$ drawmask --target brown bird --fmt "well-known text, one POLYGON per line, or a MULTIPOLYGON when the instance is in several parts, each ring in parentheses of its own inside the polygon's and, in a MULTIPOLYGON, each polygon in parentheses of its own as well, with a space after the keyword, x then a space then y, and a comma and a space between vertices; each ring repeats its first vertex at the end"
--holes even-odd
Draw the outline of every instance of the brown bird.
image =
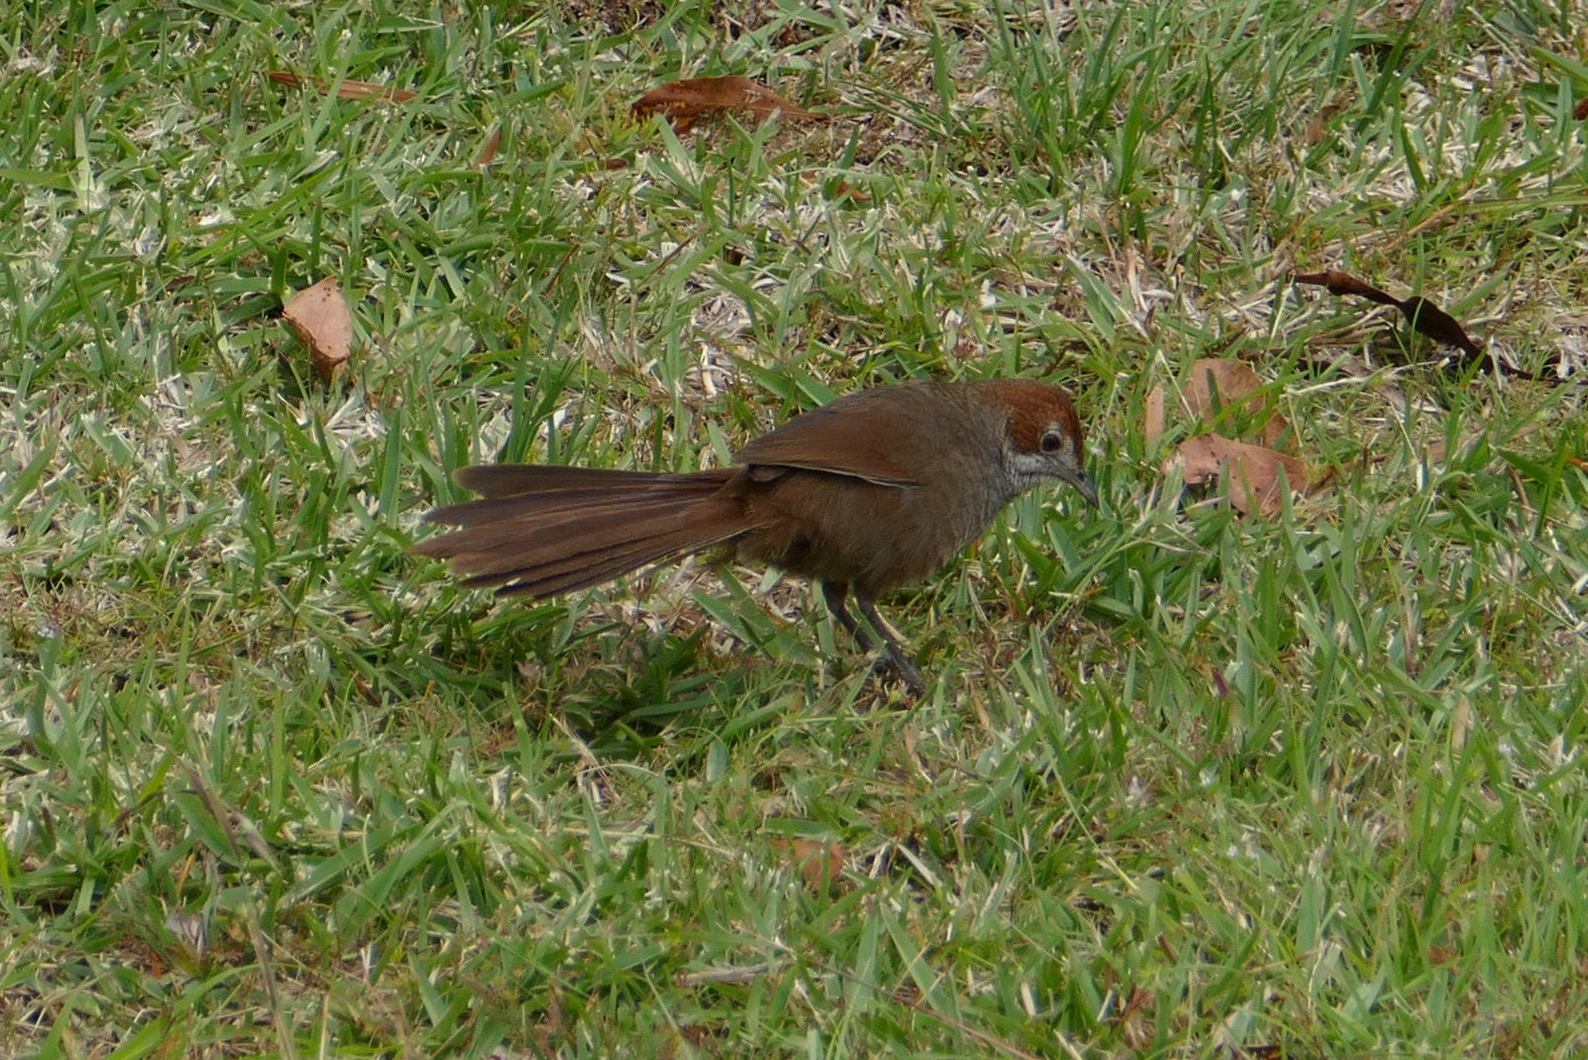
POLYGON ((922 676, 874 605, 879 594, 930 575, 983 533, 1004 505, 1035 485, 1067 482, 1095 506, 1098 496, 1084 469, 1083 432, 1070 395, 1059 387, 1020 379, 950 383, 915 382, 863 390, 801 415, 742 448, 734 466, 682 474, 540 465, 483 465, 460 469, 454 479, 485 498, 431 510, 424 520, 465 527, 414 546, 417 554, 448 559, 469 586, 497 586, 497 594, 543 597, 596 585, 652 564, 723 545, 740 559, 768 563, 818 583, 833 615, 867 652, 875 643, 847 609, 851 591, 860 613, 912 693, 925 688, 922 676))

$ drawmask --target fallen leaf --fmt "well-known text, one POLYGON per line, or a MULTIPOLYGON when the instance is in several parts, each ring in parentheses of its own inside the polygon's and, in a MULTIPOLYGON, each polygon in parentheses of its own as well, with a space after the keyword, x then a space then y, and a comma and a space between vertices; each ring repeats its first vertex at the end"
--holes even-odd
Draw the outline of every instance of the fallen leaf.
POLYGON ((1399 306, 1400 300, 1380 289, 1371 285, 1349 273, 1337 270, 1328 270, 1318 273, 1296 273, 1293 278, 1298 283, 1324 286, 1331 294, 1340 295, 1352 294, 1364 296, 1375 302, 1399 306))
MULTIPOLYGON (((1242 361, 1214 358, 1202 358, 1193 363, 1184 392, 1187 401, 1199 415, 1215 411, 1215 405, 1222 407, 1253 394, 1262 388, 1264 382, 1249 365, 1242 361)), ((1248 402, 1254 410, 1260 407, 1260 403, 1248 402)))
POLYGON ((779 112, 792 119, 823 119, 827 116, 801 109, 771 90, 747 77, 732 75, 686 79, 662 85, 648 92, 632 105, 632 111, 640 119, 659 113, 667 116, 677 132, 687 131, 700 117, 715 113, 737 110, 750 110, 760 122, 779 112))
POLYGON ((503 133, 502 126, 498 123, 488 138, 476 162, 476 167, 482 169, 490 165, 494 160, 500 147, 503 133))
MULTIPOLYGON (((1261 416, 1267 404, 1259 392, 1265 383, 1249 365, 1240 361, 1208 358, 1195 361, 1182 393, 1192 415, 1203 421, 1216 422, 1223 410, 1245 398, 1242 407, 1250 416, 1261 416)), ((1264 420, 1263 435, 1266 446, 1275 447, 1288 431, 1288 421, 1277 413, 1272 413, 1264 420)))
POLYGON ((1335 117, 1346 109, 1346 103, 1337 101, 1325 105, 1313 114, 1303 135, 1303 143, 1307 146, 1314 146, 1324 140, 1327 134, 1328 123, 1335 117))
MULTIPOLYGON (((412 91, 371 82, 355 80, 343 80, 335 84, 335 93, 341 98, 363 100, 378 100, 387 102, 402 103, 416 99, 418 94, 412 91)), ((332 92, 331 82, 315 76, 303 76, 284 71, 269 71, 266 76, 269 80, 292 87, 303 87, 312 88, 324 94, 332 92)))
POLYGON ((1408 322, 1419 332, 1439 342, 1458 347, 1474 358, 1482 356, 1484 351, 1465 331, 1456 319, 1434 304, 1419 296, 1413 296, 1401 301, 1400 307, 1408 322))
POLYGON ((322 382, 329 385, 351 357, 353 336, 352 317, 336 276, 326 278, 293 296, 283 305, 282 314, 292 327, 301 342, 309 349, 314 368, 322 382))
MULTIPOLYGON (((1238 407, 1254 418, 1261 416, 1267 403, 1259 392, 1265 383, 1248 364, 1236 360, 1204 358, 1193 363, 1185 383, 1178 390, 1185 411, 1195 422, 1211 427, 1222 427, 1230 409, 1238 407)), ((1157 387, 1148 395, 1145 413, 1146 442, 1150 447, 1162 435, 1166 424, 1164 387, 1157 387)), ((1263 438, 1268 447, 1276 446, 1289 429, 1288 420, 1274 412, 1263 422, 1263 438)))
POLYGON ((1297 283, 1323 286, 1334 295, 1358 295, 1380 304, 1392 305, 1398 307, 1413 329, 1437 342, 1459 348, 1465 356, 1455 359, 1457 368, 1466 368, 1486 358, 1503 374, 1536 381, 1549 381, 1535 373, 1509 365, 1502 360, 1489 354, 1479 343, 1472 339, 1457 320, 1441 308, 1423 297, 1414 295, 1402 300, 1350 274, 1335 269, 1317 273, 1296 273, 1293 277, 1297 283))
POLYGON ((773 848, 791 856, 807 887, 816 891, 828 891, 838 879, 847 860, 848 853, 845 847, 837 842, 800 838, 774 838, 771 844, 773 848))
POLYGON ((1231 504, 1242 513, 1256 512, 1271 518, 1281 507, 1286 489, 1305 492, 1310 484, 1306 465, 1300 460, 1264 447, 1235 441, 1216 434, 1204 434, 1186 440, 1165 464, 1163 470, 1166 474, 1177 465, 1181 468, 1184 481, 1189 485, 1201 485, 1216 480, 1225 484, 1231 504))
POLYGON ((1144 415, 1144 430, 1146 446, 1150 449, 1163 434, 1166 426, 1165 407, 1165 389, 1161 385, 1153 389, 1147 397, 1144 415))

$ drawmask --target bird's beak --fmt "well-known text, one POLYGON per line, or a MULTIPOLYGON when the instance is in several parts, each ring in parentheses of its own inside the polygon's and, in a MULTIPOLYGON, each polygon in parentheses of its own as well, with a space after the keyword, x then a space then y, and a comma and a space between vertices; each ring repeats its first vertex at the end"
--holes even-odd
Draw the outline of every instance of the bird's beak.
POLYGON ((1067 477, 1066 481, 1076 489, 1093 508, 1100 506, 1099 496, 1096 487, 1084 471, 1079 470, 1074 473, 1073 477, 1067 477))

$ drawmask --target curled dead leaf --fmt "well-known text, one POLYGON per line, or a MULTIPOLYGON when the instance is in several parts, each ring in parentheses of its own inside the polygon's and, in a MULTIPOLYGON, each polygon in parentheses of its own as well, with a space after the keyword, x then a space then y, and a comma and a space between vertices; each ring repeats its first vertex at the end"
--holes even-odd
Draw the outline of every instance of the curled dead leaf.
POLYGON ((1187 485, 1200 485, 1216 480, 1225 483, 1231 504, 1243 513, 1257 512, 1270 518, 1280 510, 1286 490, 1305 492, 1310 484, 1306 465, 1300 460, 1264 447, 1235 441, 1216 434, 1204 434, 1186 440, 1163 466, 1165 474, 1178 465, 1187 485))
POLYGON ((283 305, 282 313, 299 339, 309 350, 316 373, 324 384, 329 385, 350 359, 352 354, 353 328, 351 314, 336 276, 326 278, 296 294, 283 305))
POLYGON ((1401 301, 1400 307, 1405 317, 1415 330, 1439 342, 1457 347, 1473 358, 1481 357, 1484 351, 1481 346, 1468 335, 1456 319, 1436 305, 1421 296, 1413 296, 1401 301))
POLYGON ((1452 346, 1462 351, 1463 356, 1454 360, 1456 368, 1465 369, 1487 358, 1503 374, 1536 381, 1551 381, 1536 373, 1512 366, 1494 356, 1470 336, 1453 316, 1427 299, 1416 295, 1401 299, 1350 274, 1336 269, 1316 273, 1297 273, 1292 276, 1296 283, 1323 286, 1333 295, 1357 295, 1378 303, 1397 307, 1414 330, 1439 343, 1452 346))
POLYGON ((667 116, 677 132, 686 131, 700 118, 711 114, 737 110, 748 110, 761 122, 778 113, 794 119, 826 119, 825 115, 818 114, 799 108, 770 89, 747 77, 731 75, 685 79, 662 85, 648 92, 632 105, 633 113, 641 119, 657 113, 667 116))
POLYGON ((1294 273, 1294 281, 1301 284, 1324 286, 1330 293, 1338 296, 1350 294, 1365 297, 1377 303, 1400 306, 1400 300, 1380 289, 1371 285, 1349 273, 1337 270, 1327 270, 1317 273, 1294 273))

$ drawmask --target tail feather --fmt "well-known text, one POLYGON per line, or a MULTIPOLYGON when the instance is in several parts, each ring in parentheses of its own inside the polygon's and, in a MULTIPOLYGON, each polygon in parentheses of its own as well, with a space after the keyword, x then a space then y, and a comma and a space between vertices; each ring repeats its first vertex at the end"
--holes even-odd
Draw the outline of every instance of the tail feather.
POLYGON ((498 595, 526 595, 543 597, 590 587, 655 564, 706 550, 739 535, 743 530, 737 526, 727 529, 713 540, 703 540, 699 532, 692 530, 668 538, 660 537, 621 548, 604 551, 596 555, 583 555, 532 567, 524 567, 500 574, 471 576, 464 581, 469 585, 499 585, 498 595))
POLYGON ((703 496, 624 498, 603 497, 577 502, 531 497, 475 502, 438 510, 437 519, 467 528, 414 545, 414 552, 443 558, 494 553, 503 564, 519 558, 531 562, 589 554, 616 545, 644 540, 675 528, 688 529, 708 515, 736 514, 740 506, 715 499, 714 493, 703 496), (473 510, 475 504, 488 506, 473 510))
POLYGON ((675 474, 538 465, 484 465, 460 469, 453 477, 459 484, 482 495, 483 499, 468 501, 431 510, 422 521, 471 526, 506 520, 530 511, 549 513, 561 509, 592 509, 599 505, 679 501, 686 497, 698 498, 714 494, 734 475, 734 469, 719 469, 686 474, 675 474))
POLYGON ((680 505, 697 505, 712 498, 720 488, 721 483, 714 483, 703 489, 698 484, 684 489, 658 489, 645 492, 625 491, 616 494, 601 490, 560 491, 502 498, 468 501, 432 510, 422 520, 426 523, 439 523, 470 528, 484 528, 532 516, 538 522, 552 523, 565 519, 589 518, 592 522, 606 515, 621 517, 648 510, 669 511, 680 505))
POLYGON ((675 486, 696 487, 705 482, 724 481, 732 472, 728 469, 688 473, 666 473, 553 465, 511 464, 491 464, 461 468, 452 475, 458 484, 489 499, 566 491, 597 490, 607 494, 635 489, 646 491, 675 486))
POLYGON ((523 465, 505 465, 465 469, 456 476, 460 484, 486 493, 487 498, 436 509, 425 520, 463 526, 462 530, 432 538, 414 547, 416 553, 452 560, 450 566, 472 586, 497 586, 499 595, 547 596, 597 584, 638 569, 729 541, 750 529, 742 500, 722 488, 733 475, 731 469, 676 475, 523 465))
POLYGON ((455 570, 477 577, 501 578, 512 572, 530 569, 570 569, 651 554, 658 560, 686 551, 698 551, 744 531, 742 520, 732 511, 705 514, 700 509, 663 513, 654 511, 606 513, 600 519, 567 518, 547 520, 532 518, 470 529, 437 540, 446 547, 445 552, 430 552, 452 558, 455 570))

